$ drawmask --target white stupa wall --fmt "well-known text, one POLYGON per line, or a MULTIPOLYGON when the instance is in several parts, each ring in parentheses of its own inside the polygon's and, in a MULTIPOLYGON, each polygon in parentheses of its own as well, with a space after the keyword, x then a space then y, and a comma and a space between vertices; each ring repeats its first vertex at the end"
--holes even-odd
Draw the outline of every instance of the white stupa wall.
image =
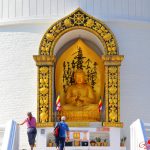
MULTIPOLYGON (((140 118, 146 122, 150 122, 149 116, 150 112, 149 106, 150 102, 149 86, 150 84, 150 52, 149 48, 150 40, 150 23, 149 21, 150 17, 147 8, 150 4, 147 0, 143 1, 139 0, 132 0, 132 5, 121 5, 127 1, 122 0, 120 6, 120 2, 114 1, 113 6, 118 7, 118 10, 110 10, 104 1, 94 0, 92 6, 90 1, 83 0, 78 3, 74 2, 71 5, 69 0, 64 1, 65 3, 65 12, 63 6, 60 11, 60 3, 58 3, 59 8, 54 10, 56 3, 51 10, 51 15, 43 16, 42 17, 31 15, 35 8, 30 7, 30 15, 11 17, 7 15, 6 7, 3 7, 3 15, 1 15, 0 28, 0 53, 1 51, 0 61, 0 123, 5 123, 10 119, 14 119, 18 122, 24 121, 27 111, 32 111, 35 116, 37 107, 36 105, 37 89, 37 68, 32 56, 38 53, 38 48, 42 37, 44 33, 50 25, 53 22, 65 14, 80 6, 83 8, 89 13, 101 19, 108 25, 115 35, 118 42, 120 54, 124 55, 125 57, 121 67, 121 121, 124 122, 124 127, 123 134, 127 136, 128 150, 129 148, 129 126, 135 119, 140 118), (132 16, 129 12, 134 10, 128 9, 136 3, 137 10, 135 11, 137 15, 132 16), (97 13, 99 15, 94 14, 95 10, 93 6, 97 8, 97 13), (118 12, 111 15, 108 11, 118 12), (35 21, 33 18, 40 18, 35 21), (57 14, 52 12, 57 10, 57 14), (142 6, 137 4, 142 3, 142 6), (95 5, 98 3, 99 7, 95 5), (100 7, 104 9, 98 9, 100 7)), ((21 126, 21 148, 28 148, 26 132, 26 126, 21 126)), ((23 9, 28 1, 22 0, 22 1, 16 0, 16 3, 24 1, 23 9)), ((6 5, 7 0, 5 1, 0 0, 3 5, 0 4, 1 7, 6 5)), ((28 9, 27 5, 23 12, 28 9)), ((44 8, 44 12, 49 10, 44 8)), ((50 0, 53 5, 54 1, 50 0)), ((22 6, 18 8, 22 10, 22 6)), ((17 15, 18 10, 16 12, 17 15)))
POLYGON ((96 0, 0 0, 0 20, 5 21, 10 21, 35 18, 36 19, 41 17, 47 19, 51 18, 56 19, 70 13, 77 8, 80 7, 90 14, 103 19, 110 19, 114 18, 121 19, 127 19, 146 20, 150 20, 150 8, 149 10, 150 5, 150 1, 148 0, 96 0))

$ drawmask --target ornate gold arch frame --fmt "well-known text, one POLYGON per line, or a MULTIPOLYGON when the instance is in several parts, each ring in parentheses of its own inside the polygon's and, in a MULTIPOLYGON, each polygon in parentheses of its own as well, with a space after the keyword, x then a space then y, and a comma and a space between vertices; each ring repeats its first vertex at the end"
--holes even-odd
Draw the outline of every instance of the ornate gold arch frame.
MULTIPOLYGON (((52 83, 53 77, 53 67, 56 59, 53 53, 54 52, 54 48, 58 41, 61 36, 70 31, 78 29, 86 30, 92 33, 97 36, 99 40, 102 44, 105 50, 105 51, 102 57, 104 62, 105 68, 105 105, 106 103, 105 112, 105 121, 103 122, 103 126, 123 127, 123 125, 120 121, 120 69, 121 61, 125 58, 121 55, 119 55, 118 49, 117 42, 113 34, 109 28, 102 22, 86 13, 79 8, 69 15, 56 22, 47 30, 42 39, 40 44, 39 51, 39 55, 33 55, 34 59, 38 68, 38 85, 37 98, 38 96, 37 103, 37 127, 44 127, 53 126, 53 82, 52 83)), ((84 126, 89 124, 87 123, 80 123, 80 125, 74 124, 74 126, 84 126)))

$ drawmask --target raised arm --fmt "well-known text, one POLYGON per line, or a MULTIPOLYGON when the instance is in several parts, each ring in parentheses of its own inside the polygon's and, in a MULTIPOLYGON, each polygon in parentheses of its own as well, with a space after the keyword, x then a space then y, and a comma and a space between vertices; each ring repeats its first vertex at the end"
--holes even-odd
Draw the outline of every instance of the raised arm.
POLYGON ((26 121, 26 120, 23 121, 23 122, 18 125, 22 125, 27 122, 26 121))

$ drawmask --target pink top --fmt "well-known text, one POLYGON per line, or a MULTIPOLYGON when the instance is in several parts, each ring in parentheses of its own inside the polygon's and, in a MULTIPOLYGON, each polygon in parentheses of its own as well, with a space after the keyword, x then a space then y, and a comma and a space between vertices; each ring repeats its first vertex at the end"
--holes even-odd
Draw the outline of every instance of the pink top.
POLYGON ((32 117, 31 120, 27 118, 25 121, 27 124, 27 128, 34 127, 36 127, 36 121, 35 117, 32 117))

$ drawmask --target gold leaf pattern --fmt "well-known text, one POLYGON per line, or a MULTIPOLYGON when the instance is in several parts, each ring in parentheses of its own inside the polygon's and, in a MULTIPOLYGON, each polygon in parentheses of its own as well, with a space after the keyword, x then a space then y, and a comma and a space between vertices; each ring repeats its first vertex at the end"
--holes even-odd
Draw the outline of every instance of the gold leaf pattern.
POLYGON ((108 121, 111 122, 117 122, 118 120, 118 115, 119 117, 118 110, 118 92, 117 94, 118 88, 118 66, 109 66, 108 69, 108 88, 109 86, 108 91, 109 103, 108 103, 109 119, 108 121))
POLYGON ((72 25, 71 20, 69 19, 65 19, 64 21, 64 25, 67 27, 71 27, 72 25))
POLYGON ((53 41, 55 37, 54 36, 53 34, 48 33, 47 32, 46 37, 49 41, 53 41))
POLYGON ((41 74, 46 74, 48 71, 48 67, 40 67, 40 70, 41 74))
POLYGON ((88 19, 85 25, 86 26, 91 28, 94 24, 94 20, 90 19, 88 19))
POLYGON ((46 108, 41 108, 40 118, 40 122, 43 123, 47 122, 48 120, 48 113, 46 108))
POLYGON ((106 51, 106 54, 109 55, 115 55, 118 53, 117 50, 117 43, 113 34, 110 30, 105 24, 91 16, 87 14, 83 11, 81 9, 77 9, 75 12, 68 16, 60 20, 50 27, 48 31, 45 34, 41 42, 40 47, 40 54, 43 55, 49 55, 51 50, 53 50, 53 48, 57 41, 62 35, 68 31, 73 30, 74 30, 75 27, 79 29, 81 28, 82 29, 87 30, 94 33, 92 34, 95 34, 95 31, 98 37, 101 41, 106 51))
POLYGON ((46 66, 43 67, 42 65, 40 68, 39 66, 39 109, 40 107, 39 114, 39 119, 40 123, 44 123, 48 122, 48 104, 49 106, 48 101, 50 100, 48 100, 49 84, 48 75, 49 77, 48 72, 49 74, 49 68, 46 66))

